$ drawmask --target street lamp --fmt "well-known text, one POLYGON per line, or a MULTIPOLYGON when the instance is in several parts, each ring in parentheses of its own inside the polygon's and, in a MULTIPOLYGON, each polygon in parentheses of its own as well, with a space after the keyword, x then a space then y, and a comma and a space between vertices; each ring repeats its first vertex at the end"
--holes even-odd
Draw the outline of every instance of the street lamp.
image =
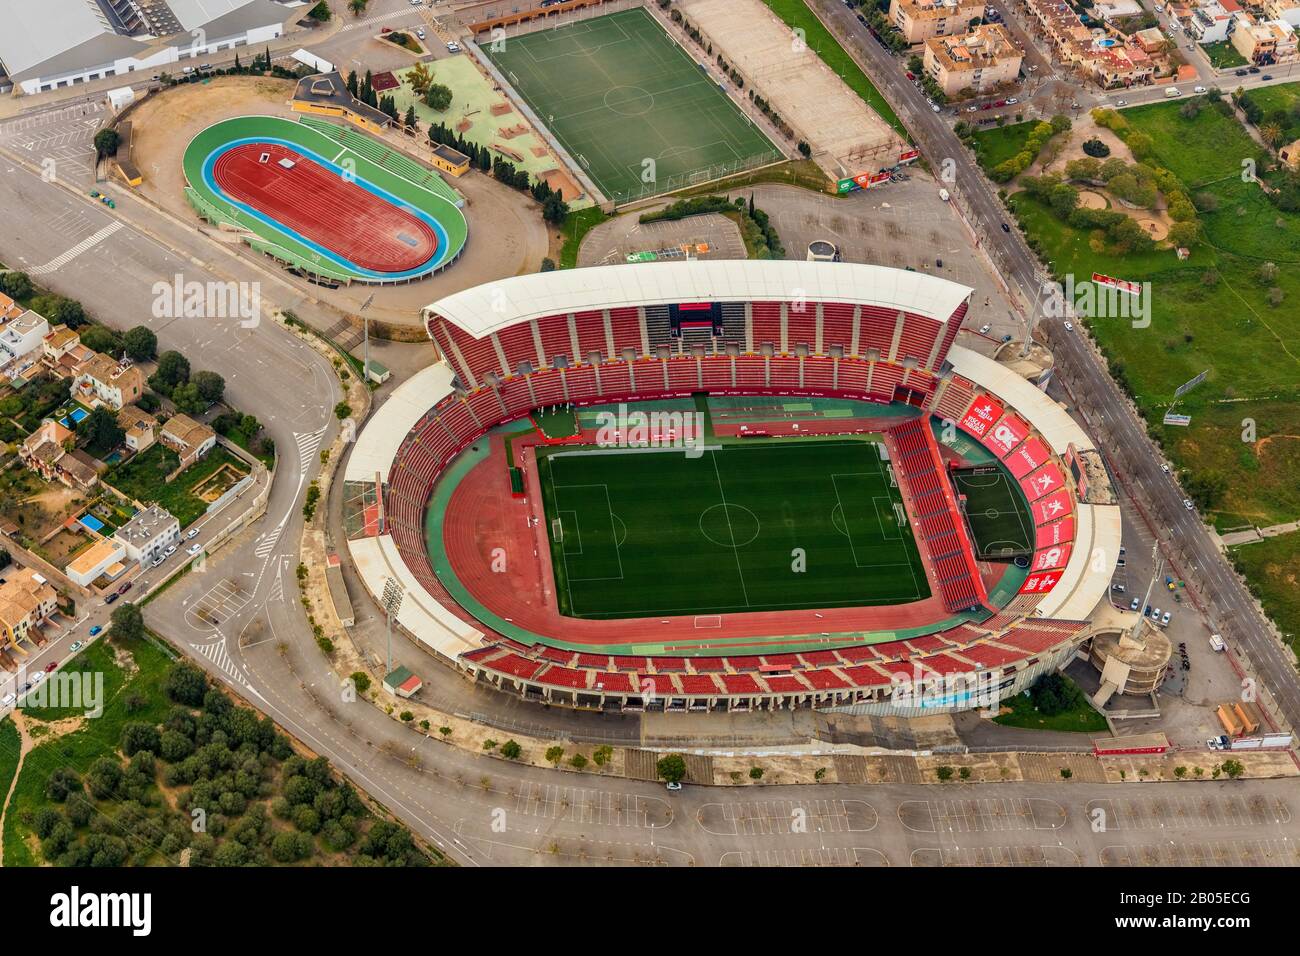
POLYGON ((401 586, 393 577, 387 577, 385 582, 382 594, 382 602, 387 618, 387 660, 385 676, 392 673, 391 649, 392 621, 394 616, 399 612, 404 596, 401 586))

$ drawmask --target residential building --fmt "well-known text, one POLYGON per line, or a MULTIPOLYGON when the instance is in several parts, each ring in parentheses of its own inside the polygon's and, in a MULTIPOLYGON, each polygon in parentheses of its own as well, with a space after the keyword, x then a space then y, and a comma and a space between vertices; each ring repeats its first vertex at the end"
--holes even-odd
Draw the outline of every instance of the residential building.
POLYGON ((138 400, 142 396, 144 388, 144 377, 139 368, 132 364, 119 362, 111 357, 95 352, 93 357, 78 367, 73 382, 72 397, 89 406, 103 405, 115 411, 138 400))
POLYGON ((137 453, 145 451, 155 443, 158 424, 156 418, 134 405, 128 405, 123 407, 117 416, 117 422, 125 434, 124 442, 128 448, 137 453))
POLYGON ((42 364, 61 378, 68 378, 74 376, 78 367, 92 358, 96 353, 81 343, 79 333, 65 325, 59 325, 51 329, 42 343, 42 364))
POLYGON ((65 567, 64 572, 76 585, 88 588, 102 576, 110 581, 116 580, 128 569, 124 561, 126 554, 126 546, 114 538, 100 538, 90 547, 76 555, 65 567))
POLYGON ((21 306, 17 305, 13 299, 0 291, 0 323, 6 322, 19 316, 25 311, 21 306))
POLYGON ((45 337, 50 330, 47 320, 39 314, 31 310, 27 310, 15 317, 4 321, 0 326, 0 363, 8 362, 27 355, 40 348, 45 337))
POLYGON ((1143 13, 1143 7, 1135 0, 1101 0, 1089 11, 1096 17, 1106 21, 1110 21, 1121 18, 1139 15, 1143 13))
POLYGON ((928 39, 925 44, 924 69, 948 98, 968 90, 982 92, 1016 80, 1024 56, 1006 29, 1000 24, 982 25, 961 37, 936 37, 928 39))
POLYGON ((1279 20, 1284 21, 1293 27, 1300 27, 1300 0, 1264 0, 1262 7, 1264 18, 1268 20, 1279 20))
POLYGON ((1078 14, 1063 0, 1027 0, 1027 10, 1032 24, 1053 48, 1056 56, 1079 74, 1093 81, 1103 88, 1125 88, 1152 83, 1156 73, 1156 62, 1137 43, 1127 44, 1119 37, 1106 35, 1099 29, 1096 34, 1083 24, 1078 14))
POLYGON ((1227 41, 1235 23, 1235 13, 1241 9, 1236 0, 1203 0, 1192 11, 1186 22, 1188 32, 1198 43, 1209 44, 1227 41))
POLYGON ((965 33, 969 30, 972 21, 984 17, 984 0, 890 0, 889 19, 899 29, 910 44, 922 43, 930 38, 965 33))
POLYGON ((19 451, 20 460, 30 469, 48 481, 58 481, 68 487, 84 491, 94 486, 99 478, 95 462, 82 452, 68 449, 75 440, 75 433, 54 420, 47 420, 25 439, 19 451))
POLYGON ((1297 39, 1294 27, 1285 20, 1272 20, 1254 23, 1252 17, 1244 11, 1238 14, 1239 21, 1231 35, 1234 48, 1250 63, 1261 66, 1295 62, 1297 50, 1297 39))
POLYGON ((32 632, 47 621, 57 608, 57 594, 46 578, 37 572, 25 567, 11 566, 0 578, 0 645, 15 647, 19 642, 37 636, 32 632))
POLYGON ((148 3, 86 0, 22 0, 4 5, 4 29, 0 31, 0 66, 8 79, 0 92, 13 88, 27 95, 112 77, 159 68, 241 45, 261 45, 284 34, 283 24, 294 14, 271 0, 152 0, 148 3))
POLYGON ((1279 149, 1279 157, 1284 164, 1289 168, 1293 170, 1300 170, 1300 138, 1279 149))
POLYGON ((216 443, 216 434, 213 429, 183 414, 176 414, 162 426, 159 439, 164 445, 176 452, 180 459, 180 467, 187 467, 208 453, 216 443))
POLYGON ((162 507, 155 504, 142 510, 114 533, 114 539, 124 546, 127 560, 143 566, 150 565, 164 554, 167 547, 180 541, 180 526, 178 520, 162 507))

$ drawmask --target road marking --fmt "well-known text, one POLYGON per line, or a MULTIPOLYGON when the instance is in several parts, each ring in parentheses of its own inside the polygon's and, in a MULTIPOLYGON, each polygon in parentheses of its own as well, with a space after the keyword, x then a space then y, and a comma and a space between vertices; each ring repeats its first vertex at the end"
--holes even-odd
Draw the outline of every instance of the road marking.
POLYGON ((44 265, 26 270, 29 275, 37 276, 49 274, 56 271, 106 238, 114 234, 123 227, 123 222, 115 220, 44 265))

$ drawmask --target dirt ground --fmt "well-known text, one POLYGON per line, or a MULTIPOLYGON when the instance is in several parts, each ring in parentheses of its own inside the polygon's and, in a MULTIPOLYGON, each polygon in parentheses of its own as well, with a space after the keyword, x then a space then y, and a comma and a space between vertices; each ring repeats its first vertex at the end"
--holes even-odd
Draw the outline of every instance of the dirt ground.
MULTIPOLYGON (((404 324, 418 324, 420 308, 451 293, 496 279, 537 271, 548 252, 548 235, 537 204, 527 194, 502 186, 478 171, 450 182, 466 199, 464 210, 469 224, 469 239, 459 259, 438 275, 413 283, 393 286, 355 285, 331 291, 282 274, 305 293, 345 312, 355 313, 371 294, 375 297, 366 312, 373 318, 404 324)), ((140 194, 206 234, 217 233, 197 218, 184 197, 185 180, 182 163, 185 148, 196 133, 220 120, 244 115, 269 115, 297 119, 288 105, 293 86, 291 81, 251 77, 219 77, 206 84, 185 84, 165 90, 144 101, 133 114, 133 157, 145 176, 140 194)), ((245 249, 243 253, 267 266, 274 263, 245 249)), ((420 148, 404 138, 400 144, 408 150, 420 148)), ((389 145, 398 146, 398 140, 385 140, 389 145)))

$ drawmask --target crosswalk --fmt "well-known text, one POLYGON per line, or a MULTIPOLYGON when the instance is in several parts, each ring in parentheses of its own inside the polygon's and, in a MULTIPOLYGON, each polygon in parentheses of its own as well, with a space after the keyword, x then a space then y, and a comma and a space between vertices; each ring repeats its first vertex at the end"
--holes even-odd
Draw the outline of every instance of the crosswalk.
POLYGON ((53 273, 74 259, 115 233, 124 226, 121 222, 115 220, 70 248, 59 256, 45 264, 27 270, 28 274, 34 276, 39 276, 53 273))
POLYGON ((191 644, 192 649, 208 660, 224 674, 237 684, 246 687, 250 686, 242 671, 226 650, 224 638, 205 644, 191 644))
POLYGON ((301 469, 306 470, 313 460, 319 448, 326 429, 322 428, 314 432, 308 433, 295 433, 294 437, 295 443, 299 451, 299 465, 301 469))

